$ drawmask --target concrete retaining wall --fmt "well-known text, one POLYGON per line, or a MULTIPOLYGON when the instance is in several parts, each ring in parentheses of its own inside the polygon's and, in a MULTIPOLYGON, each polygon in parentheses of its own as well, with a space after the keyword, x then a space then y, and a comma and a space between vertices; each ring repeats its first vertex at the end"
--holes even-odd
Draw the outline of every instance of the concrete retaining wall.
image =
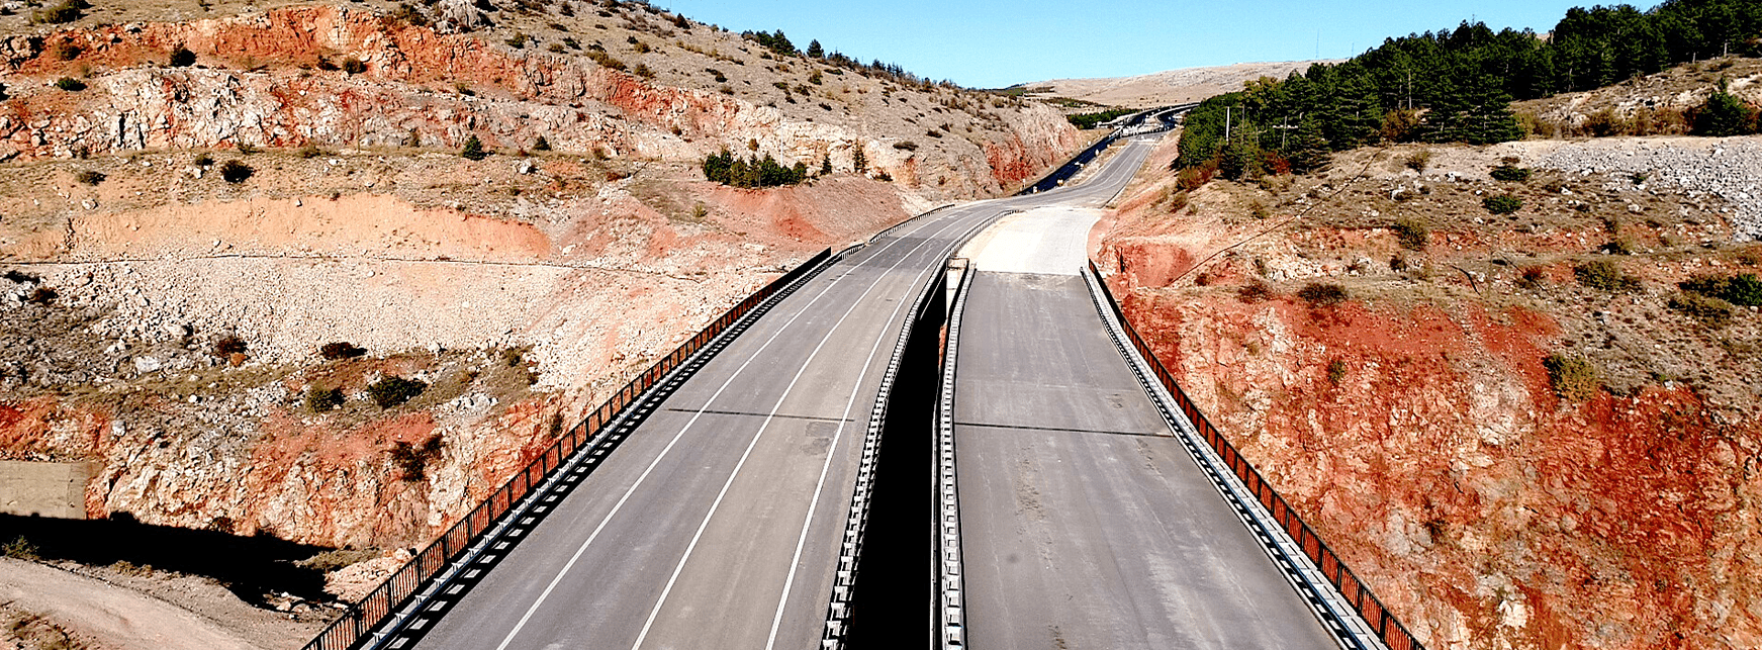
POLYGON ((66 463, 11 461, 0 461, 0 513, 19 515, 75 519, 86 519, 84 494, 86 485, 94 473, 93 465, 85 462, 66 463))

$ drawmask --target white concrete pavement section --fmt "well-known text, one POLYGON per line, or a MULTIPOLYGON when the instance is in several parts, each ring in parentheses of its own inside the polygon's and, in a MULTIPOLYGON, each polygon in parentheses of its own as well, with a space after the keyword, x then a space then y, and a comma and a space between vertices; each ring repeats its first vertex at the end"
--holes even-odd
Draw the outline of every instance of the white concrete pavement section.
POLYGON ((1047 207, 1010 215, 999 220, 964 247, 959 256, 971 259, 976 270, 983 272, 1076 275, 1087 262, 1086 248, 1089 232, 1105 213, 1098 209, 1062 207, 1047 207))

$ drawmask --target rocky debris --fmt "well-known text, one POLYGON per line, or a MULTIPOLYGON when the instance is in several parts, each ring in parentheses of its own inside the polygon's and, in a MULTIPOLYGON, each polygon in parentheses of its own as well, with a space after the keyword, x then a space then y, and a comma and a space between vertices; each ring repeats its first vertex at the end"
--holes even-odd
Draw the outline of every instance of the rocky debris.
MULTIPOLYGON (((1728 215, 1736 238, 1741 241, 1762 241, 1762 138, 1746 137, 1708 140, 1698 139, 1668 138, 1613 141, 1598 140, 1559 147, 1534 163, 1541 166, 1583 175, 1617 173, 1627 175, 1644 184, 1713 195, 1730 201, 1735 209, 1728 215)), ((1644 211, 1635 205, 1629 209, 1636 213, 1644 211)))

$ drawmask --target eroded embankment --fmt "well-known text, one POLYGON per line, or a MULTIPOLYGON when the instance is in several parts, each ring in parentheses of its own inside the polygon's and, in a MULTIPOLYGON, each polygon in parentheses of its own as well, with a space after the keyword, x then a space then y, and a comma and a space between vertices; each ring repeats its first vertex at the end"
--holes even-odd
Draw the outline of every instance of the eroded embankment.
POLYGON ((1429 163, 1407 164, 1419 147, 1350 152, 1318 176, 1237 183, 1218 180, 1179 197, 1174 178, 1162 175, 1125 202, 1099 254, 1127 313, 1196 402, 1429 648, 1749 648, 1762 643, 1762 606, 1756 598, 1762 553, 1761 317, 1753 307, 1705 310, 1676 284, 1697 276, 1762 273, 1762 248, 1733 241, 1734 223, 1755 206, 1667 180, 1686 171, 1656 168, 1648 182, 1615 164, 1548 169, 1556 161, 1699 160, 1705 147, 1752 147, 1745 139, 1687 144, 1675 154, 1667 141, 1589 143, 1515 143, 1487 149, 1435 148, 1429 163), (1499 182, 1486 175, 1509 155, 1537 168, 1529 181, 1499 182), (1525 201, 1512 215, 1490 215, 1482 199, 1508 193, 1525 201), (1586 362, 1548 367, 1549 357, 1586 362))

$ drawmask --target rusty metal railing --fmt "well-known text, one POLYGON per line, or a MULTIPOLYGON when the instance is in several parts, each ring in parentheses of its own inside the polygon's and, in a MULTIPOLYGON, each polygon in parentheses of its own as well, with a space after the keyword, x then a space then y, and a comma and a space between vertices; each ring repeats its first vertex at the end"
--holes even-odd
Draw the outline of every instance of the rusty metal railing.
POLYGON ((829 248, 744 299, 627 384, 544 451, 411 560, 304 646, 304 650, 347 650, 373 638, 373 634, 421 591, 422 587, 482 538, 496 523, 574 454, 592 448, 605 427, 671 372, 780 291, 833 258, 829 248))
POLYGON ((1260 473, 1217 429, 1181 388, 1127 319, 1092 260, 1089 269, 1131 344, 1148 363, 1158 380, 1175 399, 1180 409, 1206 443, 1219 455, 1237 477, 1352 607, 1376 635, 1392 650, 1424 650, 1423 646, 1297 513, 1260 473))

